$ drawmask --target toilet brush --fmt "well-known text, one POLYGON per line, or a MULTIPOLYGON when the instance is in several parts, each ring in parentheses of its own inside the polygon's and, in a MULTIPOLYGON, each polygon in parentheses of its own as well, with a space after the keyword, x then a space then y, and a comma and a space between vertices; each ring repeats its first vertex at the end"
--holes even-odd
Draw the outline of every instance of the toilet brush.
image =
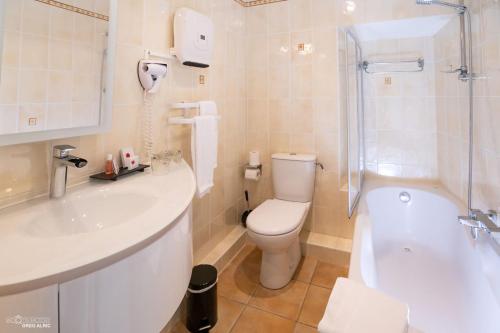
POLYGON ((241 219, 243 225, 246 229, 247 225, 246 222, 249 214, 251 213, 249 201, 249 195, 247 190, 245 190, 245 197, 247 205, 247 210, 243 212, 241 219))

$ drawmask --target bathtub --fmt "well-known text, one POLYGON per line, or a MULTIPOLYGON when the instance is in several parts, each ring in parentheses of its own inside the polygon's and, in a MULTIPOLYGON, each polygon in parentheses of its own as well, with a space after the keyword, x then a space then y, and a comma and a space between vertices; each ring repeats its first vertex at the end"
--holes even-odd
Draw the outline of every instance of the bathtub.
POLYGON ((472 240, 467 229, 457 222, 457 216, 463 212, 458 203, 443 191, 436 188, 396 186, 372 186, 368 185, 361 199, 357 213, 349 277, 370 287, 375 288, 407 304, 410 310, 410 332, 439 333, 500 333, 500 258, 499 253, 489 250, 485 236, 477 241, 472 240))

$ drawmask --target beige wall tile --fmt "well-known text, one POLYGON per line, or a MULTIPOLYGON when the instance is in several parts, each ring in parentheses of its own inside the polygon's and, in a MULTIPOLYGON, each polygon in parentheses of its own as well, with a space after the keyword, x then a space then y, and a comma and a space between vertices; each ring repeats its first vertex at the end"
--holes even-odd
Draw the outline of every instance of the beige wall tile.
POLYGON ((2 69, 1 76, 1 81, 2 83, 0 87, 0 103, 5 104, 17 104, 18 98, 18 88, 17 90, 19 76, 19 72, 17 68, 10 68, 6 67, 2 69))
POLYGON ((47 37, 49 32, 49 11, 50 7, 46 5, 36 1, 24 0, 22 9, 23 23, 23 31, 35 35, 47 37))
POLYGON ((310 29, 312 24, 312 0, 290 0, 290 14, 291 30, 294 31, 310 29))
POLYGON ((267 6, 267 29, 268 33, 274 33, 285 32, 289 31, 290 27, 289 6, 288 2, 279 2, 277 3, 271 4, 267 6))
POLYGON ((28 68, 43 69, 47 68, 48 60, 48 38, 45 36, 41 36, 29 35, 25 34, 22 39, 22 46, 21 63, 23 67, 28 68))
MULTIPOLYGON (((291 57, 292 51, 290 41, 290 35, 287 33, 281 33, 269 35, 268 40, 269 64, 270 66, 283 65, 288 65, 291 61, 291 57)), ((248 56, 251 58, 256 56, 248 56)))
POLYGON ((72 40, 75 32, 75 20, 76 14, 70 14, 64 10, 55 7, 50 9, 50 33, 51 37, 62 40, 72 40))

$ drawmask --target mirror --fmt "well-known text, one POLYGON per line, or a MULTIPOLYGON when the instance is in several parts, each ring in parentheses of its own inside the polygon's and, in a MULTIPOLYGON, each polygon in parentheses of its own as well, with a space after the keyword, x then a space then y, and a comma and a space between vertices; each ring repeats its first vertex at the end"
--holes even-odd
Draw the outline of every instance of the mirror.
POLYGON ((92 134, 109 130, 111 122, 112 90, 116 32, 116 0, 81 0, 77 1, 29 0, 0 0, 0 146, 5 145, 92 134))

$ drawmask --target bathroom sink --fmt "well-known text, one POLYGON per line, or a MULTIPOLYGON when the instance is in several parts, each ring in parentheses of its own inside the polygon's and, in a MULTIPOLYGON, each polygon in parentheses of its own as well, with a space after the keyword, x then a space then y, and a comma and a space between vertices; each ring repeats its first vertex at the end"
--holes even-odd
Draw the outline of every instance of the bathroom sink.
MULTIPOLYGON (((191 213, 191 202, 195 192, 196 184, 192 170, 183 160, 178 166, 171 168, 167 174, 153 175, 150 170, 128 177, 116 182, 103 182, 93 181, 81 184, 69 189, 64 197, 57 199, 42 197, 12 206, 0 209, 0 296, 17 293, 71 280, 84 275, 128 257, 164 237, 173 238, 169 242, 191 244, 190 223, 191 213), (180 224, 186 216, 188 223, 180 224), (179 228, 180 235, 173 231, 179 228)), ((190 261, 191 253, 174 252, 177 259, 190 261)))
MULTIPOLYGON (((0 210, 0 317, 9 318, 18 314, 41 314, 43 318, 56 319, 65 332, 88 332, 87 322, 111 332, 159 332, 175 313, 185 294, 191 276, 193 260, 192 233, 192 201, 196 188, 195 178, 188 164, 183 161, 169 168, 168 173, 158 175, 149 170, 113 182, 91 181, 69 188, 64 197, 57 199, 50 199, 44 196, 0 210), (116 318, 139 318, 133 322, 116 318), (99 311, 94 311, 97 303, 99 311)), ((11 331, 12 325, 6 331, 0 323, 0 332, 11 331)))
POLYGON ((63 199, 51 201, 43 205, 29 216, 24 218, 25 222, 20 224, 20 228, 27 234, 34 237, 42 237, 47 238, 86 233, 95 232, 121 224, 130 221, 154 205, 157 200, 154 196, 140 193, 116 193, 110 194, 108 189, 102 189, 96 193, 88 195, 73 195, 63 199))

